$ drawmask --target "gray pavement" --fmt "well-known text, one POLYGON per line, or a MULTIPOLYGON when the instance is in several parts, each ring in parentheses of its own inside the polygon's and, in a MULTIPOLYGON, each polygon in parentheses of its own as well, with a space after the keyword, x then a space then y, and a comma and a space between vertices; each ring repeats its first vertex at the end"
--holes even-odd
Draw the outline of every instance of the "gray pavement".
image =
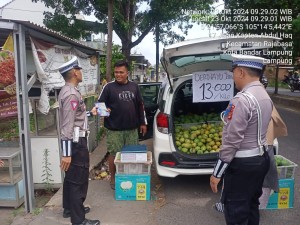
POLYGON ((294 97, 281 94, 279 94, 269 93, 275 105, 277 104, 285 108, 289 108, 298 111, 300 110, 300 96, 298 97, 294 97))
MULTIPOLYGON (((152 225, 152 216, 160 200, 157 196, 159 185, 157 185, 155 177, 153 177, 151 185, 151 201, 116 201, 114 197, 114 192, 110 187, 108 180, 90 180, 88 194, 85 205, 91 207, 91 211, 85 217, 89 219, 98 219, 101 221, 101 225, 126 225, 139 224, 152 225)), ((18 216, 14 219, 11 225, 66 225, 71 224, 69 219, 62 218, 62 187, 49 201, 38 215, 30 214, 18 216)), ((104 140, 102 140, 94 151, 90 155, 91 165, 90 170, 94 168, 104 158, 106 151, 104 140)), ((151 139, 140 143, 148 145, 148 150, 152 151, 152 144, 149 142, 153 140, 151 139)))
MULTIPOLYGON (((165 204, 163 189, 152 165, 151 194, 151 201, 116 201, 114 197, 114 192, 109 185, 109 181, 101 180, 90 180, 88 194, 85 204, 91 207, 91 212, 87 214, 87 218, 94 219, 100 219, 102 225, 128 225, 137 224, 154 225, 154 218, 155 214, 160 207, 165 204)), ((30 214, 15 217, 11 225, 66 225, 71 224, 69 219, 64 219, 62 216, 62 190, 60 189, 46 205, 38 215, 30 214)), ((293 97, 269 93, 275 104, 282 105, 293 110, 300 110, 300 97, 293 97)), ((90 170, 92 169, 104 158, 106 151, 104 140, 102 140, 94 151, 90 154, 91 164, 90 170)), ((144 141, 141 143, 148 145, 148 150, 152 151, 151 139, 144 141)))

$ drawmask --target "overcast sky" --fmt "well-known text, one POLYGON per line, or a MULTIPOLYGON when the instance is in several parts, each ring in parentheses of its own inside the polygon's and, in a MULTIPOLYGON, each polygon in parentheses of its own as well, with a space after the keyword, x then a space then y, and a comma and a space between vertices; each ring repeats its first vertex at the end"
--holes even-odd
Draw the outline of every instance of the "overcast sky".
MULTIPOLYGON (((136 53, 134 52, 139 53, 145 56, 146 60, 147 58, 151 64, 154 65, 156 60, 155 58, 156 56, 156 46, 154 40, 154 35, 151 33, 149 33, 138 46, 134 47, 131 51, 131 54, 136 53)), ((202 27, 202 25, 199 25, 195 24, 192 29, 188 30, 188 34, 185 38, 185 40, 198 38, 205 37, 209 37, 209 31, 206 27, 202 27)), ((113 40, 115 44, 117 44, 121 45, 121 42, 117 35, 114 32, 113 36, 113 40)), ((221 33, 221 31, 211 30, 211 35, 214 35, 215 31, 219 36, 221 33)), ((160 55, 164 46, 160 43, 159 47, 160 55)))
MULTIPOLYGON (((148 59, 151 64, 154 65, 156 61, 155 56, 156 58, 156 46, 154 41, 154 37, 153 33, 149 33, 138 46, 134 47, 131 51, 131 54, 135 53, 144 55, 146 59, 148 59)), ((217 30, 213 29, 212 28, 210 32, 207 27, 205 27, 201 24, 199 25, 195 23, 193 26, 193 28, 188 31, 188 34, 185 38, 185 40, 198 38, 205 37, 209 37, 209 33, 211 33, 211 36, 217 35, 215 36, 221 35, 222 31, 215 31, 217 30)), ((224 7, 223 0, 220 0, 218 3, 214 4, 217 10, 222 10, 224 7)), ((113 36, 113 40, 114 44, 117 44, 121 45, 121 42, 117 35, 114 32, 113 36)), ((160 53, 159 55, 160 55, 164 46, 160 43, 159 49, 160 53)), ((179 29, 174 28, 174 30, 180 33, 181 33, 179 29)))
MULTIPOLYGON (((151 33, 149 33, 138 46, 134 47, 131 51, 131 54, 135 53, 144 55, 146 59, 148 59, 151 64, 154 65, 155 63, 156 48, 154 40, 154 35, 151 33)), ((188 31, 188 35, 185 38, 185 40, 203 37, 209 37, 209 31, 207 27, 203 27, 203 25, 200 25, 194 24, 193 28, 188 31)), ((114 32, 113 36, 113 40, 114 44, 118 44, 121 45, 121 42, 117 35, 114 32)), ((216 9, 221 10, 223 9, 223 1, 221 0, 217 3, 213 5, 218 8, 216 9)), ((0 7, 11 1, 12 0, 0 0, 0 7)), ((213 29, 210 31, 213 36, 216 32, 218 36, 222 33, 213 29)), ((96 18, 93 16, 88 16, 90 17, 85 17, 87 20, 96 21, 96 18)), ((162 52, 163 46, 160 42, 160 44, 159 51, 162 52)), ((180 30, 174 28, 174 30, 178 31, 180 34, 180 30)))
POLYGON ((0 7, 11 1, 12 0, 0 0, 0 7))

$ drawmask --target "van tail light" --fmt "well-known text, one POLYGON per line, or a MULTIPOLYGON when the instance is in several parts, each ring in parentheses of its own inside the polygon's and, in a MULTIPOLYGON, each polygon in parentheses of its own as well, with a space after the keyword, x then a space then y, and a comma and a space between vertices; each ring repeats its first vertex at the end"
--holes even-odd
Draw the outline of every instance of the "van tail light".
POLYGON ((176 167, 178 163, 176 159, 172 153, 162 153, 158 155, 160 156, 159 157, 158 161, 159 165, 167 167, 176 167))
POLYGON ((165 161, 165 160, 160 163, 161 166, 173 167, 177 164, 173 161, 165 161))
POLYGON ((159 132, 166 134, 168 134, 169 124, 169 115, 161 112, 159 112, 156 118, 157 128, 159 132))

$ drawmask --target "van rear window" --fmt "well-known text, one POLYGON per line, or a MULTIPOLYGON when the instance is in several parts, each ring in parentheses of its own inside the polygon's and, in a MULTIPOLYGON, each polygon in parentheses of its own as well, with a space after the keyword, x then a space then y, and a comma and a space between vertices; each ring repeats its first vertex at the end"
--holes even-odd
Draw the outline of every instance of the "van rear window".
POLYGON ((170 59, 171 63, 176 66, 178 67, 182 67, 193 64, 204 62, 221 60, 220 55, 221 54, 214 54, 210 55, 204 54, 206 55, 200 55, 186 56, 174 57, 170 59))

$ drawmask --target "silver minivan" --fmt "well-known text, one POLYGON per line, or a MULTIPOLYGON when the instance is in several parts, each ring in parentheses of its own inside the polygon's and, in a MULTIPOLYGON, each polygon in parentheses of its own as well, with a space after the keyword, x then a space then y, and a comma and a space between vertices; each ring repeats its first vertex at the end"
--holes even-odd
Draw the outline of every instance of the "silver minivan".
POLYGON ((231 54, 258 54, 255 56, 261 56, 272 44, 270 43, 281 40, 274 37, 264 36, 247 37, 239 37, 203 38, 181 42, 164 48, 161 58, 161 62, 167 74, 167 78, 161 86, 158 98, 158 109, 154 117, 153 130, 153 145, 155 164, 158 175, 165 177, 175 177, 178 175, 190 175, 211 174, 215 163, 217 159, 222 137, 222 123, 219 116, 222 111, 226 109, 230 99, 235 95, 236 91, 234 87, 231 70, 232 64, 231 54))

